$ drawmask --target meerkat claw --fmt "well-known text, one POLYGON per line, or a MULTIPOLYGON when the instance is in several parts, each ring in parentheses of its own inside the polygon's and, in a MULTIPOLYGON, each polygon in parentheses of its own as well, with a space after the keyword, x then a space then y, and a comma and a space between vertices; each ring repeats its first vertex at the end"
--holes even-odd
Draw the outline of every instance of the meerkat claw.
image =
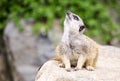
POLYGON ((77 67, 73 69, 75 70, 73 71, 77 71, 81 69, 77 67))
POLYGON ((61 68, 64 68, 65 67, 64 64, 60 63, 62 64, 59 64, 60 69, 61 68))
POLYGON ((90 66, 87 66, 86 69, 90 71, 94 71, 94 67, 90 66))
POLYGON ((66 68, 67 73, 68 72, 71 72, 73 70, 70 68, 66 68))

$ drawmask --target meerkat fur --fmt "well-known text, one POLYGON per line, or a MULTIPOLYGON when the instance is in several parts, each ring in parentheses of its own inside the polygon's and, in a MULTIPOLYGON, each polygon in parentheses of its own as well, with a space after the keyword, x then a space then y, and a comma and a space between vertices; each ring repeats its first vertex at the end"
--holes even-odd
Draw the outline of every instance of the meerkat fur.
POLYGON ((61 40, 58 46, 57 45, 55 52, 56 50, 57 58, 55 59, 54 57, 54 60, 56 60, 60 61, 64 65, 66 70, 69 71, 71 71, 71 66, 75 66, 74 70, 78 70, 83 68, 84 67, 88 70, 92 71, 93 70, 95 69, 98 56, 98 51, 99 45, 94 41, 88 37, 83 34, 84 30, 85 30, 85 26, 81 18, 77 15, 69 11, 67 11, 66 16, 64 22, 64 32, 61 40))

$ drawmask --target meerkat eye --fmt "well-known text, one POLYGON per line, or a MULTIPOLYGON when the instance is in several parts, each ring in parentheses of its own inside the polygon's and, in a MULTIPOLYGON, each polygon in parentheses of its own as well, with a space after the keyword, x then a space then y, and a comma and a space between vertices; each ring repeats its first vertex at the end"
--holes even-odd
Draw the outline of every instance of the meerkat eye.
POLYGON ((83 26, 80 26, 80 29, 84 29, 85 28, 84 24, 83 26))
POLYGON ((75 15, 73 15, 73 19, 77 20, 78 22, 79 18, 75 15))
POLYGON ((83 30, 85 27, 83 24, 81 27, 80 25, 79 32, 83 30))

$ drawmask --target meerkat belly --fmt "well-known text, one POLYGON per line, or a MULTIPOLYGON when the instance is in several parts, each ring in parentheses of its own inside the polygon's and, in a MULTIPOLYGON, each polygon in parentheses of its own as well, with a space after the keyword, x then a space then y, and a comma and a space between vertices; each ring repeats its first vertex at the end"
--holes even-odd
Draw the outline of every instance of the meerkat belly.
POLYGON ((69 56, 71 65, 74 66, 78 65, 77 64, 78 58, 79 58, 79 54, 73 53, 75 54, 72 54, 69 56))
POLYGON ((71 50, 71 53, 69 57, 70 59, 71 65, 76 65, 80 55, 81 53, 82 55, 81 51, 82 53, 81 47, 78 45, 72 44, 72 42, 70 46, 71 50))

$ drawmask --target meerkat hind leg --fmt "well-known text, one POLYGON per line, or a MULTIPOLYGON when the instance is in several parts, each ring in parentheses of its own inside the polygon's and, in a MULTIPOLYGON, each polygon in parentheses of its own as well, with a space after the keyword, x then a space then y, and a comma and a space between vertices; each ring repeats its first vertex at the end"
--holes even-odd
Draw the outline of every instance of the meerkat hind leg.
POLYGON ((94 63, 95 63, 93 58, 89 58, 88 60, 87 58, 86 65, 86 69, 90 71, 93 71, 94 69, 94 63))
POLYGON ((92 66, 95 68, 96 68, 97 56, 94 60, 93 58, 93 62, 92 66))
POLYGON ((59 67, 61 68, 65 68, 65 67, 64 63, 59 63, 59 67))

